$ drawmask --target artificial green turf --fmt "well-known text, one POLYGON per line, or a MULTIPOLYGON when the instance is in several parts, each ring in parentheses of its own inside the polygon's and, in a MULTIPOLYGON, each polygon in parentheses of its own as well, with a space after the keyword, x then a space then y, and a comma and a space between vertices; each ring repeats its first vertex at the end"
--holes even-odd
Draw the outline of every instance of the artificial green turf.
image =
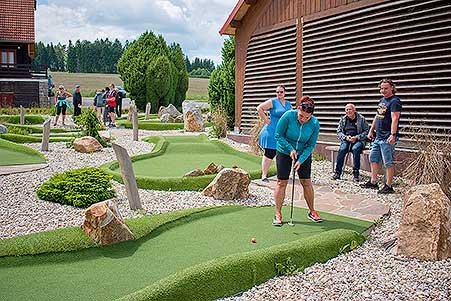
POLYGON ((13 165, 35 164, 44 163, 46 162, 44 156, 37 151, 19 144, 14 143, 0 138, 0 166, 13 165))
POLYGON ((202 139, 195 136, 193 137, 165 137, 169 144, 164 154, 161 156, 140 160, 133 162, 133 166, 135 174, 140 176, 159 177, 163 178, 168 177, 181 177, 186 173, 196 168, 205 169, 213 161, 216 165, 220 164, 226 167, 238 166, 245 170, 259 170, 261 163, 258 157, 254 158, 250 156, 246 158, 238 156, 233 152, 226 152, 221 146, 206 139, 202 139))
MULTIPOLYGON (((371 223, 354 219, 323 213, 324 222, 317 225, 307 220, 305 209, 295 209, 295 227, 284 226, 280 228, 273 227, 271 223, 274 207, 249 208, 229 206, 209 210, 195 214, 181 221, 165 225, 138 240, 105 247, 64 253, 43 254, 34 256, 8 257, 0 258, 0 290, 3 300, 109 300, 123 296, 147 287, 166 277, 198 264, 229 255, 258 250, 308 237, 332 229, 341 228, 355 230, 362 233, 371 223), (251 237, 256 237, 257 244, 250 243, 251 237)), ((309 256, 321 255, 322 250, 318 250, 309 256)), ((284 208, 284 215, 288 217, 288 208, 284 208)))

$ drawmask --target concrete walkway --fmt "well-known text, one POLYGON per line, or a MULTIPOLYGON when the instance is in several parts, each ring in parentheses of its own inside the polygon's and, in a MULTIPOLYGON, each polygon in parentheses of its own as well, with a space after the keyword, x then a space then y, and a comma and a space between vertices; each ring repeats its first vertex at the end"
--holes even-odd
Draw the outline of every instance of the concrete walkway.
POLYGON ((6 175, 10 174, 26 172, 33 171, 41 169, 48 167, 48 163, 44 163, 40 164, 34 164, 16 165, 0 166, 0 175, 6 175))
MULTIPOLYGON (((324 185, 314 185, 315 199, 315 210, 356 218, 368 221, 374 221, 389 213, 389 207, 367 196, 359 194, 350 194, 324 185)), ((294 207, 308 208, 302 194, 302 189, 298 181, 295 187, 294 207)), ((277 181, 276 177, 271 177, 269 182, 263 182, 260 180, 255 180, 251 182, 255 185, 271 188, 273 191, 277 181)), ((286 199, 284 205, 290 205, 292 189, 292 181, 290 178, 286 193, 286 199)))

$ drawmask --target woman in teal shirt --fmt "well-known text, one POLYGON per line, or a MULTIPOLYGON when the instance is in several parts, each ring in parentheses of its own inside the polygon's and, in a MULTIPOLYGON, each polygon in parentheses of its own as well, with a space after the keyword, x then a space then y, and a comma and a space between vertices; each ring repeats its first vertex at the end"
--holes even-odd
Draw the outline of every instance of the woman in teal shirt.
POLYGON ((303 191, 309 210, 308 218, 315 222, 320 222, 322 221, 319 215, 314 209, 314 192, 311 180, 311 175, 312 153, 317 142, 320 129, 320 125, 316 117, 313 116, 314 110, 314 101, 308 96, 303 96, 300 101, 300 104, 296 110, 286 112, 280 119, 278 123, 275 135, 277 142, 277 153, 276 157, 277 171, 277 183, 274 194, 276 206, 276 213, 273 221, 273 225, 278 226, 282 226, 282 217, 281 210, 285 196, 285 193, 292 166, 298 174, 303 191), (293 160, 297 160, 296 161, 293 167, 293 160))
POLYGON ((262 158, 262 181, 268 182, 267 175, 269 169, 276 154, 276 144, 275 133, 278 121, 283 114, 291 109, 291 103, 285 99, 285 88, 283 85, 279 85, 276 89, 277 97, 266 101, 257 106, 257 111, 261 119, 265 124, 260 133, 259 140, 260 147, 264 149, 264 154, 262 158), (269 110, 269 119, 265 112, 269 110))

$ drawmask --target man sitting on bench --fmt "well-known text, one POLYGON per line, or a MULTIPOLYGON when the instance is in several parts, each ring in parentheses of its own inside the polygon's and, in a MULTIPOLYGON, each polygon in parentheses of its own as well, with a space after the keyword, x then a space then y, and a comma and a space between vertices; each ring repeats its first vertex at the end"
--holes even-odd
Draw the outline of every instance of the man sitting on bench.
POLYGON ((355 104, 349 103, 345 107, 345 115, 340 118, 337 130, 337 135, 340 141, 341 141, 340 148, 337 155, 337 160, 333 179, 340 179, 342 172, 345 159, 347 153, 352 151, 354 164, 353 169, 353 178, 357 183, 359 180, 360 156, 364 147, 364 143, 369 131, 369 126, 366 120, 360 113, 356 112, 355 104))

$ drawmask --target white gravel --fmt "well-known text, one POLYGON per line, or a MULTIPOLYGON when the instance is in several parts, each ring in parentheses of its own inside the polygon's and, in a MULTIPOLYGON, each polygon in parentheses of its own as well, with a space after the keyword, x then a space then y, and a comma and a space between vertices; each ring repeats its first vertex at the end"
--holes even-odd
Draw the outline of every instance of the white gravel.
MULTIPOLYGON (((365 244, 351 252, 337 257, 323 264, 316 264, 293 276, 277 277, 228 300, 451 300, 451 259, 438 262, 423 262, 394 255, 384 249, 382 243, 394 238, 399 225, 401 203, 400 194, 381 196, 370 190, 363 190, 350 180, 350 175, 344 175, 345 180, 337 181, 331 180, 331 166, 329 161, 314 162, 313 171, 313 183, 327 185, 350 193, 369 194, 391 207, 391 215, 378 227, 374 230, 365 244)), ((34 191, 52 175, 66 170, 89 166, 98 166, 115 159, 111 147, 92 154, 81 154, 65 147, 65 143, 51 143, 49 152, 44 153, 48 160, 49 167, 41 170, 25 173, 0 176, 0 239, 68 226, 79 226, 83 221, 83 210, 37 199, 34 191)), ((198 192, 185 191, 179 192, 168 192, 145 190, 139 189, 142 204, 147 213, 157 213, 185 208, 227 204, 241 204, 249 206, 266 205, 272 204, 272 191, 266 188, 251 184, 251 195, 249 199, 232 202, 219 201, 204 196, 198 192)), ((149 152, 153 145, 141 141, 133 142, 131 130, 111 130, 115 142, 125 147, 131 155, 149 152)), ((120 211, 125 218, 140 216, 146 212, 128 210, 124 185, 114 182, 120 211)), ((183 135, 183 131, 140 131, 140 138, 153 135, 183 135)), ((241 150, 248 150, 248 146, 223 139, 228 143, 241 150)), ((36 149, 40 150, 40 144, 27 144, 36 149)))

